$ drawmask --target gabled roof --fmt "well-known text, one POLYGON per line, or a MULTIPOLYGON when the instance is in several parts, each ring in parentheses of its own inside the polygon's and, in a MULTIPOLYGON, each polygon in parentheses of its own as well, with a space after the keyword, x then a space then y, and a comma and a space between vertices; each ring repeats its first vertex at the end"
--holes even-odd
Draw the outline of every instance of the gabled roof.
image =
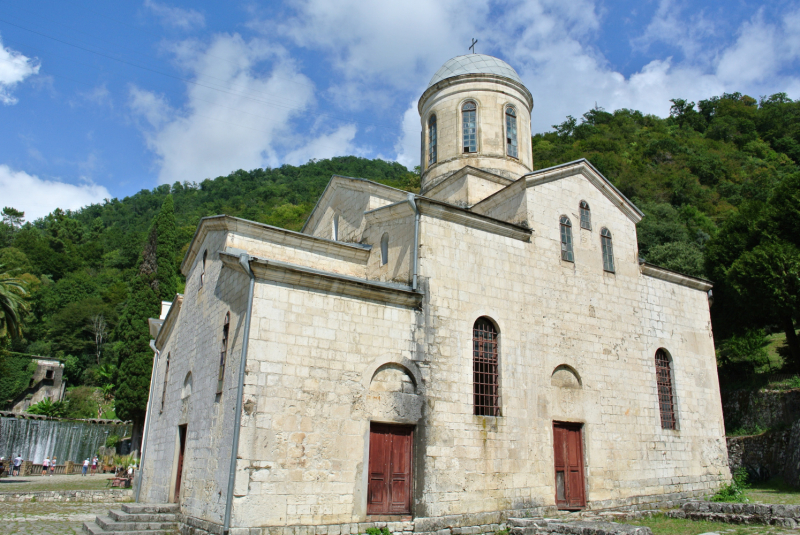
POLYGON ((624 195, 585 158, 525 174, 522 178, 526 180, 526 188, 572 176, 579 173, 585 177, 596 187, 614 204, 628 216, 634 223, 638 223, 645 214, 624 195))

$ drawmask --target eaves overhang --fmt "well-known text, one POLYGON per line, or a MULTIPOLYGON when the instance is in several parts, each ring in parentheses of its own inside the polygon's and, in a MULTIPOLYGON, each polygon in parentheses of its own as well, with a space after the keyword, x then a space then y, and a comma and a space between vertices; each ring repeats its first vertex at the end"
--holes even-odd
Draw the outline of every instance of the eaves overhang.
POLYGON ((424 197, 417 196, 415 200, 420 209, 420 214, 461 224, 465 226, 530 243, 533 231, 528 228, 480 214, 448 203, 424 197))
POLYGON ((161 351, 166 343, 178 319, 184 298, 183 294, 176 294, 169 311, 164 319, 156 337, 154 343, 158 351, 161 351))
POLYGON ((181 266, 181 272, 186 276, 200 251, 201 246, 208 233, 215 231, 237 232, 280 244, 300 248, 307 251, 323 254, 358 263, 367 263, 371 246, 355 243, 347 243, 314 236, 244 219, 226 215, 216 215, 202 218, 195 233, 181 266))
MULTIPOLYGON (((412 290, 411 286, 368 280, 275 260, 251 257, 250 266, 254 275, 258 279, 329 292, 350 297, 415 308, 421 304, 423 293, 412 290)), ((240 263, 238 255, 222 252, 219 257, 225 266, 243 273, 244 269, 240 263)))
POLYGON ((690 276, 651 264, 644 262, 640 262, 640 270, 642 274, 648 276, 694 289, 707 292, 713 288, 713 282, 708 280, 690 276))

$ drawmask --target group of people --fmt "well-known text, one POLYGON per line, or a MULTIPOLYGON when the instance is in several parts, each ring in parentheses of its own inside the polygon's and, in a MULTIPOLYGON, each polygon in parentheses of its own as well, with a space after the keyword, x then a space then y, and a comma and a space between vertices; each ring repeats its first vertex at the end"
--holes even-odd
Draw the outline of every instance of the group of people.
MULTIPOLYGON (((95 454, 91 461, 91 475, 94 475, 96 472, 99 459, 95 454)), ((89 458, 86 458, 83 463, 82 470, 82 475, 86 477, 90 464, 89 458)))
POLYGON ((0 475, 6 467, 7 461, 10 465, 9 476, 19 475, 20 470, 23 460, 19 454, 12 460, 5 461, 7 460, 4 457, 0 456, 0 475))
MULTIPOLYGON (((6 461, 5 457, 0 457, 0 474, 7 468, 9 471, 9 476, 19 476, 21 468, 24 459, 18 454, 13 460, 6 461), (11 465, 8 467, 7 463, 11 465)), ((42 464, 42 476, 47 476, 49 471, 49 476, 53 477, 57 464, 57 457, 50 458, 46 457, 42 464)), ((82 475, 86 476, 90 468, 91 470, 91 476, 95 474, 97 470, 99 459, 96 454, 92 459, 86 458, 83 462, 82 471, 82 475)))

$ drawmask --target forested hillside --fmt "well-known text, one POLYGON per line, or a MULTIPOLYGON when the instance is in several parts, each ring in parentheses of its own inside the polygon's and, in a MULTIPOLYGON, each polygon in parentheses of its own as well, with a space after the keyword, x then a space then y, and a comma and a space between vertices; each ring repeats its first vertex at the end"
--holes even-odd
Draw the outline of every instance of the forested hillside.
MULTIPOLYGON (((793 327, 800 311, 800 105, 781 94, 758 100, 735 93, 700 101, 697 105, 675 99, 670 118, 659 118, 631 110, 590 110, 579 120, 569 117, 552 131, 532 137, 534 160, 537 170, 585 156, 647 215, 639 225, 640 255, 651 263, 715 281, 713 316, 720 361, 726 368, 757 373, 765 363, 749 356, 758 353, 769 330, 786 332, 788 346, 781 349, 787 371, 800 368, 800 352, 793 327)), ((420 178, 397 163, 345 157, 274 169, 239 170, 227 176, 190 183, 166 185, 74 212, 57 211, 40 220, 29 222, 11 207, 6 208, 0 230, 0 279, 20 279, 26 286, 28 311, 20 311, 21 333, 15 338, 8 329, 3 338, 7 372, 0 379, 0 402, 11 398, 26 385, 26 370, 8 364, 21 359, 20 353, 64 358, 69 384, 105 387, 111 397, 116 387, 122 349, 117 327, 137 278, 148 232, 169 194, 174 202, 174 269, 179 263, 201 217, 223 213, 298 230, 333 173, 366 178, 417 192, 420 178)))

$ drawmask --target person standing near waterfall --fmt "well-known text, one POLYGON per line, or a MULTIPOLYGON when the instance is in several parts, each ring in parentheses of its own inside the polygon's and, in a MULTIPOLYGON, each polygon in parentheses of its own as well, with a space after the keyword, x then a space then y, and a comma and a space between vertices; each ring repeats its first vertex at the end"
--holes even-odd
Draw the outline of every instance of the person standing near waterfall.
POLYGON ((90 459, 86 458, 83 463, 82 470, 82 476, 86 476, 87 474, 88 469, 89 465, 89 460, 90 459))
POLYGON ((42 465, 42 476, 46 476, 49 466, 49 462, 50 464, 49 458, 45 458, 42 465))
POLYGON ((14 472, 17 476, 19 476, 20 471, 20 467, 22 463, 22 457, 18 454, 16 458, 14 458, 13 465, 12 476, 14 472))
POLYGON ((54 474, 55 469, 57 461, 56 457, 53 457, 50 462, 50 476, 52 477, 54 474))

